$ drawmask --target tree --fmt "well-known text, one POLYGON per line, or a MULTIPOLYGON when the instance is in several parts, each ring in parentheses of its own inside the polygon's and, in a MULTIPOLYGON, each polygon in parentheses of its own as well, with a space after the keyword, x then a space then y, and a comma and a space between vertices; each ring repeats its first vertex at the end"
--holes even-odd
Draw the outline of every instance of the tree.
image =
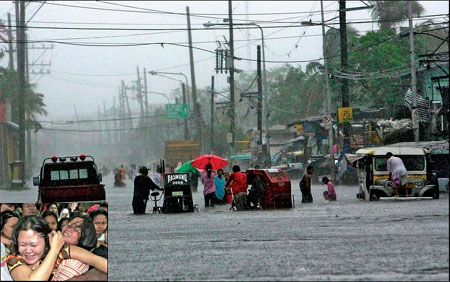
MULTIPOLYGON (((408 9, 407 5, 408 1, 393 1, 379 0, 377 1, 369 1, 370 4, 374 6, 371 14, 373 19, 378 21, 381 29, 389 29, 394 27, 408 19, 408 9)), ((412 12, 413 16, 419 16, 423 14, 425 10, 423 6, 417 1, 409 1, 412 2, 412 12)))
MULTIPOLYGON (((3 73, 0 76, 0 103, 10 102, 12 106, 11 109, 12 113, 11 114, 12 121, 17 122, 18 120, 19 111, 17 106, 18 100, 18 73, 15 71, 8 70, 0 67, 0 73, 3 73)), ((42 128, 41 124, 37 120, 37 115, 47 115, 45 108, 45 104, 43 101, 44 95, 40 93, 35 93, 33 85, 29 84, 25 86, 25 93, 26 97, 25 102, 25 109, 26 113, 30 113, 31 120, 25 124, 26 129, 34 129, 35 132, 42 128)))

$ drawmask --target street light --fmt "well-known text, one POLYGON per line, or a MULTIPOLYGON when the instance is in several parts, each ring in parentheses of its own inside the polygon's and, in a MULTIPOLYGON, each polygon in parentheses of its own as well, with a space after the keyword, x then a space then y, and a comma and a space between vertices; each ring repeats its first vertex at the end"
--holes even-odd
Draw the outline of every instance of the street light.
POLYGON ((153 71, 149 71, 149 74, 152 75, 159 75, 163 74, 176 75, 182 75, 184 78, 186 82, 187 89, 186 94, 187 92, 187 97, 188 103, 189 105, 189 88, 188 79, 186 75, 180 72, 180 73, 169 72, 153 71))
MULTIPOLYGON (((253 22, 249 22, 251 23, 233 23, 233 25, 249 26, 250 25, 256 26, 260 29, 261 33, 262 50, 263 70, 263 89, 264 105, 264 109, 265 115, 264 113, 265 120, 266 130, 267 160, 270 160, 270 146, 269 131, 270 125, 269 127, 268 108, 268 96, 266 91, 267 87, 266 67, 265 64, 265 52, 264 35, 262 27, 257 24, 253 22)), ((207 23, 203 23, 204 27, 210 27, 218 25, 221 26, 228 26, 228 24, 214 23, 209 22, 207 23)), ((225 19, 222 21, 226 22, 229 22, 229 19, 225 19)))

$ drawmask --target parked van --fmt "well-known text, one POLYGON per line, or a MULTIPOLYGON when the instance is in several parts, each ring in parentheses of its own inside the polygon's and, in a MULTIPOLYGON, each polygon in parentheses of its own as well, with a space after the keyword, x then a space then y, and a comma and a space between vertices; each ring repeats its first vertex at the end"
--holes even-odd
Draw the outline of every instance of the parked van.
POLYGON ((359 192, 356 197, 368 201, 377 200, 383 197, 391 197, 395 194, 392 184, 392 180, 389 180, 389 173, 387 170, 387 164, 386 153, 391 152, 395 156, 401 158, 407 170, 408 174, 407 183, 399 188, 400 197, 404 197, 408 194, 408 197, 431 197, 435 199, 439 199, 439 191, 431 172, 430 154, 428 150, 421 148, 408 147, 392 145, 387 146, 370 148, 363 148, 356 151, 355 155, 346 155, 347 160, 358 169, 359 192))

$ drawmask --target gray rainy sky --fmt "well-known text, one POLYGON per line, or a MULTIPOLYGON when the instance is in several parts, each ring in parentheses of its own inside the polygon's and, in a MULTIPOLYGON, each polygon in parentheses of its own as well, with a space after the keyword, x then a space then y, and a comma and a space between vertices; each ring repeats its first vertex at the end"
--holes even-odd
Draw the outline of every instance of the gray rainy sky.
MULTIPOLYGON (((85 47, 54 43, 54 50, 30 50, 29 61, 51 63, 45 70, 50 69, 51 74, 41 75, 31 75, 31 82, 37 82, 37 91, 45 94, 45 101, 49 115, 41 119, 52 120, 74 119, 74 104, 80 116, 88 114, 97 115, 98 105, 103 111, 103 100, 109 109, 113 104, 113 96, 118 101, 118 89, 122 79, 129 85, 136 77, 136 66, 149 70, 181 72, 187 75, 190 83, 189 48, 167 45, 150 45, 127 47, 85 47)), ((150 43, 169 42, 188 45, 187 30, 172 30, 186 27, 186 6, 190 8, 192 28, 203 28, 205 22, 222 23, 223 19, 228 17, 228 1, 53 1, 48 1, 39 9, 41 2, 29 3, 27 7, 27 20, 37 11, 27 26, 33 27, 122 28, 151 30, 84 30, 28 28, 29 40, 53 40, 63 42, 95 44, 104 43, 150 43), (99 9, 110 9, 134 11, 138 12, 113 11, 99 9)), ((291 61, 314 60, 322 57, 321 26, 299 27, 299 21, 320 22, 320 1, 233 1, 233 19, 234 23, 254 21, 264 28, 266 61, 291 61)), ((194 54, 197 89, 211 85, 211 76, 215 75, 215 90, 221 90, 227 87, 226 74, 215 74, 215 54, 195 49, 194 54)), ((217 46, 216 40, 224 41, 223 35, 228 39, 228 30, 210 30, 192 31, 194 46, 213 52, 217 46)), ((147 75, 149 91, 165 93, 169 95, 172 90, 179 86, 179 82, 156 76, 147 75)), ((235 26, 234 34, 235 44, 235 57, 249 58, 245 30, 235 26)), ((425 15, 449 14, 449 5, 447 1, 419 1, 425 8, 425 15)), ((256 60, 256 45, 261 43, 259 29, 250 30, 250 58, 256 60)), ((347 21, 371 21, 370 10, 347 12, 347 21)), ((324 1, 325 20, 338 16, 338 1, 324 1)), ((1 1, 0 6, 0 18, 6 22, 8 11, 14 16, 14 4, 10 1, 1 1)), ((352 24, 361 33, 380 28, 376 23, 352 24)), ((166 98, 157 94, 149 94, 149 103, 167 103, 166 98)), ((347 1, 347 8, 365 6, 361 1, 347 1)), ((235 63, 237 68, 248 70, 248 61, 242 60, 235 63)), ((267 62, 265 67, 269 69, 284 64, 267 62)), ((137 100, 131 100, 132 109, 138 111, 137 100)), ((0 64, 5 67, 8 62, 6 55, 0 64)), ((439 23, 445 20, 442 15, 434 20, 439 23)), ((251 70, 256 70, 256 62, 250 62, 251 70)), ((0 48, 4 49, 8 46, 0 42, 0 48)), ((183 80, 183 76, 170 77, 183 80)), ((329 22, 339 23, 338 18, 329 22)), ((41 67, 33 67, 36 72, 41 67)), ((34 46, 43 46, 37 42, 34 46)), ((52 43, 43 43, 48 47, 52 43)), ((409 25, 405 21, 402 26, 409 25)), ((414 23, 424 21, 420 19, 414 23)))

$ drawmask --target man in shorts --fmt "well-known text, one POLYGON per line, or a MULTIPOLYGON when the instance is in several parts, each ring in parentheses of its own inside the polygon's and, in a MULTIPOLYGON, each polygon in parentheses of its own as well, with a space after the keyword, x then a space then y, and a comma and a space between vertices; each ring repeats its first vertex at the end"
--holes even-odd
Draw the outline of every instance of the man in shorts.
MULTIPOLYGON (((387 169, 389 172, 389 179, 393 180, 394 196, 394 197, 398 197, 399 195, 398 188, 406 184, 407 179, 408 175, 407 176, 407 171, 402 160, 398 157, 393 156, 392 152, 388 152, 387 154, 386 152, 387 164, 387 169)), ((408 193, 406 189, 406 196, 408 196, 408 193)))

